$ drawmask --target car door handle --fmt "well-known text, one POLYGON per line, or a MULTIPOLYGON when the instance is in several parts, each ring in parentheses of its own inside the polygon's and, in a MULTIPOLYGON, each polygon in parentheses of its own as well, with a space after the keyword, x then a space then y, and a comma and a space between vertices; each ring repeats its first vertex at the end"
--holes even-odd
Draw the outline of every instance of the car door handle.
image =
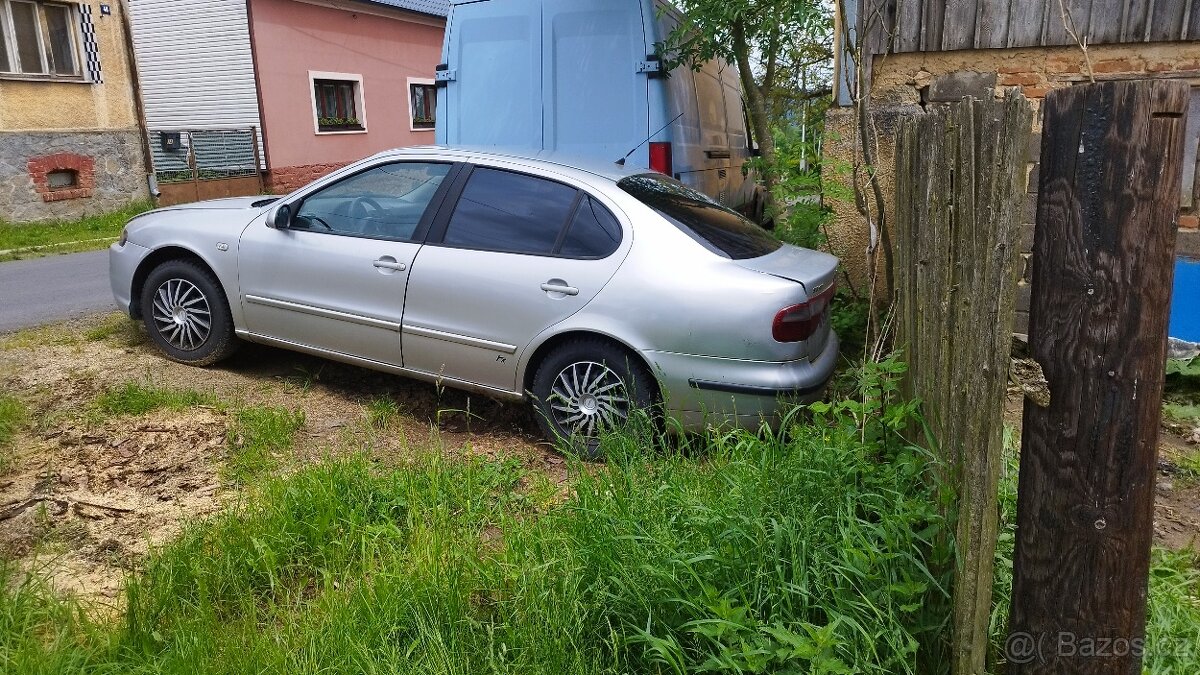
POLYGON ((550 293, 560 293, 571 296, 577 296, 579 293, 579 289, 574 287, 563 284, 546 282, 540 285, 541 290, 550 293))
POLYGON ((397 271, 402 271, 406 270, 406 265, 403 263, 389 257, 385 257, 374 261, 373 266, 378 269, 385 269, 397 271))

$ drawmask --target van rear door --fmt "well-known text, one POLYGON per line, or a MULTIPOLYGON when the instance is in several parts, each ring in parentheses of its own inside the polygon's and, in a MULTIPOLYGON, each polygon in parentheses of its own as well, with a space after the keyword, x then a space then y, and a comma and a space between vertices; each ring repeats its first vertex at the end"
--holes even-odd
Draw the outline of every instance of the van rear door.
POLYGON ((548 150, 617 161, 650 133, 647 111, 647 75, 638 72, 638 63, 648 60, 640 6, 637 1, 587 0, 554 0, 543 4, 542 28, 544 41, 542 71, 544 104, 543 119, 543 147, 548 150))
POLYGON ((451 80, 439 88, 436 139, 439 144, 493 146, 507 148, 541 148, 543 143, 542 98, 541 0, 486 0, 467 4, 454 3, 443 52, 443 62, 447 70, 442 76, 451 80))

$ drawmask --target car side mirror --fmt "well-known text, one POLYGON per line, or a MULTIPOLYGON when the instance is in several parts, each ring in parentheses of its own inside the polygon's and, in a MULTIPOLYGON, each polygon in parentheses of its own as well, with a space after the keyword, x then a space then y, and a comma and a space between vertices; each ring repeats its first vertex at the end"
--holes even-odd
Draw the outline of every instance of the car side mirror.
POLYGON ((268 219, 268 226, 277 229, 288 229, 292 221, 292 213, 289 204, 280 204, 275 210, 268 219))

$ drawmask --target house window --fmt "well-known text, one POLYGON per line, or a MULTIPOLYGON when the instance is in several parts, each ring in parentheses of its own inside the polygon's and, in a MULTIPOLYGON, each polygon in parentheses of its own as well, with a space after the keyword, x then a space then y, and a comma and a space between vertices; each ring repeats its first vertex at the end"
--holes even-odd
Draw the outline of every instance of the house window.
POLYGON ((73 5, 23 0, 0 0, 0 73, 57 78, 81 78, 82 74, 79 55, 79 22, 73 5))
POLYGON ((332 73, 310 73, 312 84, 317 133, 364 132, 366 127, 361 76, 332 73))
POLYGON ((411 130, 432 130, 435 126, 436 88, 432 80, 415 80, 411 78, 408 81, 409 85, 411 116, 411 130))

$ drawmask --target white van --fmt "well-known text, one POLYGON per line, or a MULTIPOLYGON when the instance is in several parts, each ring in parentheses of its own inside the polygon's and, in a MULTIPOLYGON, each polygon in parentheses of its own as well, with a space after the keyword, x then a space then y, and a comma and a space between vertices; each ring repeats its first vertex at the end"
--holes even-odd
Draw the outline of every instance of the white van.
POLYGON ((762 193, 742 167, 752 154, 736 67, 714 60, 694 72, 686 66, 665 73, 655 50, 680 23, 681 14, 664 0, 452 0, 441 63, 437 68, 437 143, 548 153, 611 161, 668 174, 723 203, 761 221, 762 193))

